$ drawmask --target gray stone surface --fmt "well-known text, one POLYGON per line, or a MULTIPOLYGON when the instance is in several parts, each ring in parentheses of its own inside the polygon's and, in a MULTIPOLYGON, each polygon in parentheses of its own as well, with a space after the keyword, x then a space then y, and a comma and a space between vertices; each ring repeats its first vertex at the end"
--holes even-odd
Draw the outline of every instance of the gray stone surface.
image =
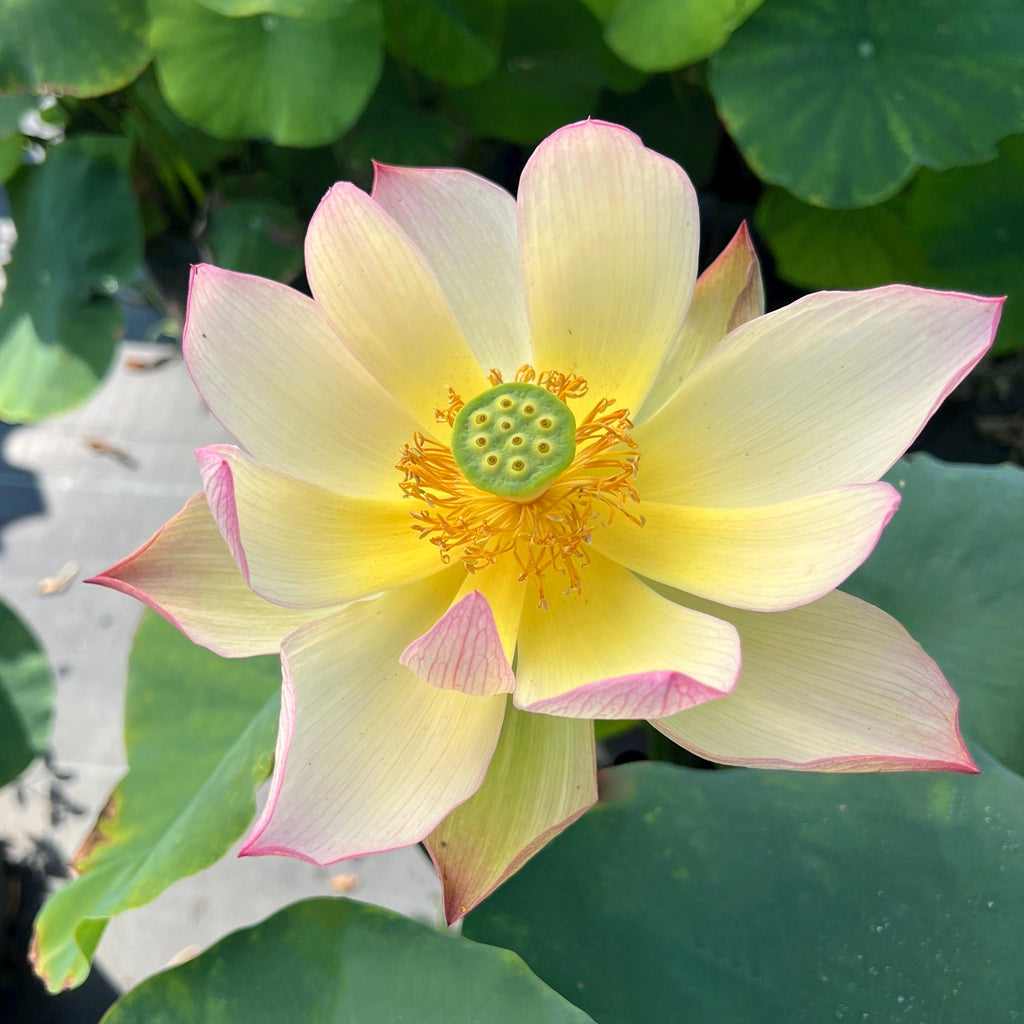
MULTIPOLYGON (((113 564, 144 541, 200 487, 192 450, 227 438, 201 402, 174 347, 124 343, 112 374, 85 408, 35 426, 0 428, 0 597, 20 613, 42 640, 57 675, 57 711, 52 748, 55 767, 70 777, 58 785, 73 806, 55 817, 51 773, 37 762, 16 786, 0 791, 0 837, 10 841, 16 854, 40 839, 52 844, 66 860, 74 853, 125 767, 122 719, 128 652, 142 608, 131 599, 103 588, 83 586, 81 580, 113 564), (76 579, 62 593, 40 596, 38 581, 58 574, 71 561, 79 567, 76 579), (132 362, 147 363, 165 354, 170 361, 150 369, 131 369, 132 362)), ((440 896, 432 866, 417 848, 358 859, 323 869, 284 858, 227 858, 208 870, 178 883, 151 904, 112 921, 100 945, 97 961, 116 984, 127 988, 165 966, 175 955, 195 953, 229 931, 262 918, 293 900, 349 887, 347 893, 434 923, 440 920, 440 896)))

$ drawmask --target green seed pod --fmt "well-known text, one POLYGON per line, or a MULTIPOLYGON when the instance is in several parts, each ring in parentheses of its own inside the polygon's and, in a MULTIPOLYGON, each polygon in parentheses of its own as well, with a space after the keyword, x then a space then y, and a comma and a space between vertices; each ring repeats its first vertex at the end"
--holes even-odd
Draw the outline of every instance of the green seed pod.
POLYGON ((535 384, 512 382, 501 384, 476 396, 465 405, 456 418, 453 427, 451 448, 456 464, 468 481, 481 490, 516 501, 525 502, 539 496, 572 462, 575 455, 575 417, 567 405, 545 389, 535 384))

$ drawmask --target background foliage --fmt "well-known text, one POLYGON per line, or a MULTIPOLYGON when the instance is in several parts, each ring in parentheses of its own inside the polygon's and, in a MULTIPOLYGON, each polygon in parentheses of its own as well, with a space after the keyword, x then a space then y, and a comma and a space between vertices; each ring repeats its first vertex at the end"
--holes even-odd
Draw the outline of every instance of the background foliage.
POLYGON ((34 636, 15 613, 0 601, 0 787, 16 778, 31 761, 46 750, 50 734, 53 704, 53 676, 46 658, 34 636))
POLYGON ((121 320, 109 296, 121 282, 173 283, 161 300, 180 317, 180 263, 200 258, 289 281, 301 275, 301 228, 330 182, 347 177, 368 185, 371 158, 397 163, 469 166, 513 187, 527 148, 561 124, 590 116, 612 118, 636 128, 650 145, 683 162, 704 192, 712 227, 751 212, 783 281, 804 289, 863 287, 896 279, 934 287, 1010 294, 998 351, 1024 348, 1024 254, 1020 233, 1008 227, 1024 214, 1021 180, 1024 124, 1024 20, 1018 0, 946 0, 894 5, 883 0, 163 0, 80 0, 69 14, 54 0, 23 0, 0 8, 0 177, 8 181, 18 241, 0 316, 0 419, 31 422, 84 401, 108 366, 121 320), (43 194, 62 197, 57 207, 39 206, 43 194), (41 119, 61 132, 39 132, 41 119))
MULTIPOLYGON (((752 222, 773 307, 808 289, 861 288, 894 281, 1008 297, 995 353, 938 416, 923 444, 957 458, 1024 454, 1021 378, 1024 316, 1024 13, 1018 0, 526 0, 79 0, 0 3, 0 169, 17 235, 0 307, 0 420, 33 423, 86 401, 109 367, 123 326, 117 291, 130 284, 180 324, 188 263, 201 259, 303 286, 303 226, 332 181, 372 182, 372 162, 470 167, 513 189, 531 147, 560 124, 592 116, 624 123, 688 170, 701 197, 703 263, 719 252, 744 217, 752 222)), ((109 1022, 191 1020, 227 1012, 249 1020, 353 1020, 370 999, 377 1015, 450 1022, 513 1019, 643 1024, 647 1020, 993 1020, 1024 1001, 1014 954, 1024 939, 1022 856, 1024 745, 1023 473, 1017 467, 956 467, 923 457, 900 463, 889 477, 905 494, 902 509, 848 589, 896 615, 938 660, 963 698, 962 725, 985 775, 842 778, 655 764, 614 766, 603 775, 602 802, 466 920, 466 935, 519 953, 479 947, 340 900, 302 904, 224 940, 197 960, 144 983, 110 1012, 109 1022)), ((129 767, 78 864, 79 876, 52 898, 37 922, 35 964, 53 991, 85 979, 105 922, 219 858, 246 827, 272 759, 279 677, 275 661, 224 662, 194 647, 162 621, 147 616, 133 649, 125 720, 129 767)), ((12 611, 0 607, 0 783, 11 781, 48 742, 53 677, 39 648, 12 611)))

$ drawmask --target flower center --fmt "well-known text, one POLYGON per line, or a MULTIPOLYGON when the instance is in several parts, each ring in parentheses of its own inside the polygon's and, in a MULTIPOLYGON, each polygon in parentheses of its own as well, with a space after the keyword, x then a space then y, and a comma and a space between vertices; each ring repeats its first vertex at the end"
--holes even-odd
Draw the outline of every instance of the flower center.
POLYGON ((449 387, 449 405, 436 413, 437 420, 452 426, 450 447, 418 433, 406 447, 396 467, 404 473, 403 492, 423 505, 411 513, 415 531, 436 545, 445 564, 458 557, 470 573, 494 564, 501 555, 512 554, 520 569, 519 580, 532 582, 545 606, 543 576, 553 570, 566 578, 568 592, 581 590, 580 570, 590 562, 586 549, 595 528, 621 514, 641 527, 644 520, 626 507, 639 499, 634 482, 639 460, 627 409, 616 408, 612 399, 601 399, 579 420, 569 405, 585 397, 589 387, 583 378, 523 366, 511 382, 504 382, 497 370, 490 373, 492 387, 466 402, 449 387))
POLYGON ((549 391, 535 384, 517 381, 500 384, 473 398, 457 414, 452 428, 451 449, 455 463, 469 482, 484 491, 519 502, 534 500, 572 463, 576 448, 575 438, 576 420, 570 408, 549 391))

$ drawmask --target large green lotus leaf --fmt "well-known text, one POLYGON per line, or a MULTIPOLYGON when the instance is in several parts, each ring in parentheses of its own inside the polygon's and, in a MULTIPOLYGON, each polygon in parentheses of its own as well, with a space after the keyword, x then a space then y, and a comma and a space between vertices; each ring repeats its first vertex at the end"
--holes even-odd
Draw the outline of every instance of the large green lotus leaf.
POLYGON ((420 1024, 593 1024, 591 1018, 544 985, 515 954, 442 933, 391 912, 343 899, 315 899, 291 905, 257 926, 231 934, 193 961, 149 979, 121 999, 103 1019, 104 1024, 190 1024, 197 1021, 228 1021, 252 1024, 380 1024, 405 1021, 420 1024))
POLYGON ((903 196, 898 196, 881 205, 853 210, 833 210, 808 206, 781 189, 769 187, 763 195, 756 209, 755 224, 773 254, 777 275, 792 283, 809 289, 828 288, 857 289, 868 288, 899 281, 920 283, 925 273, 926 263, 919 240, 906 231, 903 196))
POLYGON ((1024 470, 1015 466, 982 467, 946 464, 925 455, 901 461, 885 478, 902 492, 902 504, 869 559, 842 587, 893 614, 937 661, 962 699, 961 724, 965 732, 1016 772, 1024 774, 1024 563, 1024 470))
POLYGON ((1024 222, 1024 135, 1013 136, 1001 142, 997 159, 987 163, 940 172, 922 170, 905 191, 879 206, 860 210, 825 210, 803 204, 781 189, 769 189, 760 201, 756 216, 757 225, 773 253, 779 275, 806 288, 863 288, 899 280, 918 285, 1009 296, 993 350, 1000 354, 1024 348, 1024 239, 1015 226, 1024 222))
POLYGON ((150 58, 145 0, 4 0, 0 5, 0 92, 57 92, 86 97, 112 92, 129 83, 143 70, 150 58))
POLYGON ((454 86, 469 86, 484 79, 496 70, 506 9, 506 0, 389 0, 385 5, 385 32, 388 51, 401 63, 411 65, 432 78, 454 86))
POLYGON ((210 212, 207 239, 213 263, 223 268, 290 283, 301 271, 303 266, 303 226, 292 209, 281 203, 260 199, 226 201, 213 207, 210 212))
POLYGON ((245 17, 262 14, 278 15, 283 17, 316 20, 332 18, 341 14, 351 6, 355 0, 198 0, 202 5, 213 12, 232 17, 245 17))
POLYGON ((545 849, 465 920, 463 935, 516 950, 540 977, 604 1024, 663 1024, 668 1021, 791 1024, 795 1021, 1008 1021, 1007 1008, 1024 1006, 1024 976, 1018 968, 1024 904, 1024 781, 979 752, 983 776, 928 774, 824 775, 746 770, 701 771, 648 761, 604 771, 599 804, 545 849))
POLYGON ((533 145, 558 127, 591 115, 603 86, 624 91, 640 87, 644 78, 618 60, 602 41, 600 23, 576 0, 508 0, 507 25, 497 72, 476 86, 451 90, 450 102, 463 116, 475 136, 503 139, 521 145, 533 145))
POLYGON ((37 640, 12 610, 0 601, 0 786, 5 785, 19 775, 37 755, 44 751, 49 741, 54 697, 54 682, 49 663, 37 640))
POLYGON ((906 195, 906 231, 918 239, 928 265, 923 280, 935 286, 990 295, 1005 294, 1007 298, 994 349, 997 353, 1024 349, 1024 238, 1019 226, 1024 222, 1024 135, 1017 135, 1002 141, 997 159, 980 166, 957 168, 941 173, 922 171, 906 195))
POLYGON ((76 986, 86 978, 96 946, 110 917, 151 901, 177 879, 193 874, 218 860, 248 825, 255 811, 254 791, 270 772, 278 716, 280 668, 276 657, 224 660, 193 644, 162 619, 147 613, 137 634, 130 658, 125 717, 125 739, 128 769, 74 863, 78 876, 48 899, 36 921, 32 955, 35 968, 52 992, 76 986))
POLYGON ((354 123, 376 86, 382 67, 381 18, 378 0, 354 0, 339 16, 324 20, 293 19, 270 14, 247 17, 225 17, 209 10, 194 0, 149 0, 153 19, 151 38, 159 83, 169 105, 182 119, 219 138, 268 138, 279 145, 311 147, 333 141, 354 123))
POLYGON ((848 208, 874 204, 895 193, 921 165, 939 170, 993 158, 997 140, 1024 127, 1024 21, 1019 0, 931 0, 927 3, 894 3, 889 0, 771 0, 751 16, 712 60, 711 85, 720 113, 748 163, 763 180, 783 186, 804 201, 821 206, 848 208))
POLYGON ((136 197, 121 165, 127 159, 128 143, 124 138, 80 136, 51 150, 42 166, 23 167, 7 185, 18 239, 6 271, 8 279, 0 308, 0 417, 10 422, 31 422, 61 412, 87 399, 111 363, 122 320, 118 305, 110 296, 120 280, 133 274, 142 257, 142 229, 136 197))
POLYGON ((25 148, 21 133, 15 133, 0 137, 0 184, 4 183, 11 178, 21 165, 25 148))
POLYGON ((24 152, 24 143, 19 127, 22 115, 36 106, 38 101, 32 96, 14 95, 16 96, 0 96, 0 184, 6 182, 20 167, 24 152))
POLYGON ((13 95, 11 96, 0 96, 0 136, 4 136, 18 131, 23 115, 37 106, 39 102, 35 96, 13 95))
POLYGON ((738 27, 764 0, 582 0, 604 24, 604 37, 610 48, 624 61, 634 67, 650 72, 672 69, 695 63, 718 51, 738 27))

